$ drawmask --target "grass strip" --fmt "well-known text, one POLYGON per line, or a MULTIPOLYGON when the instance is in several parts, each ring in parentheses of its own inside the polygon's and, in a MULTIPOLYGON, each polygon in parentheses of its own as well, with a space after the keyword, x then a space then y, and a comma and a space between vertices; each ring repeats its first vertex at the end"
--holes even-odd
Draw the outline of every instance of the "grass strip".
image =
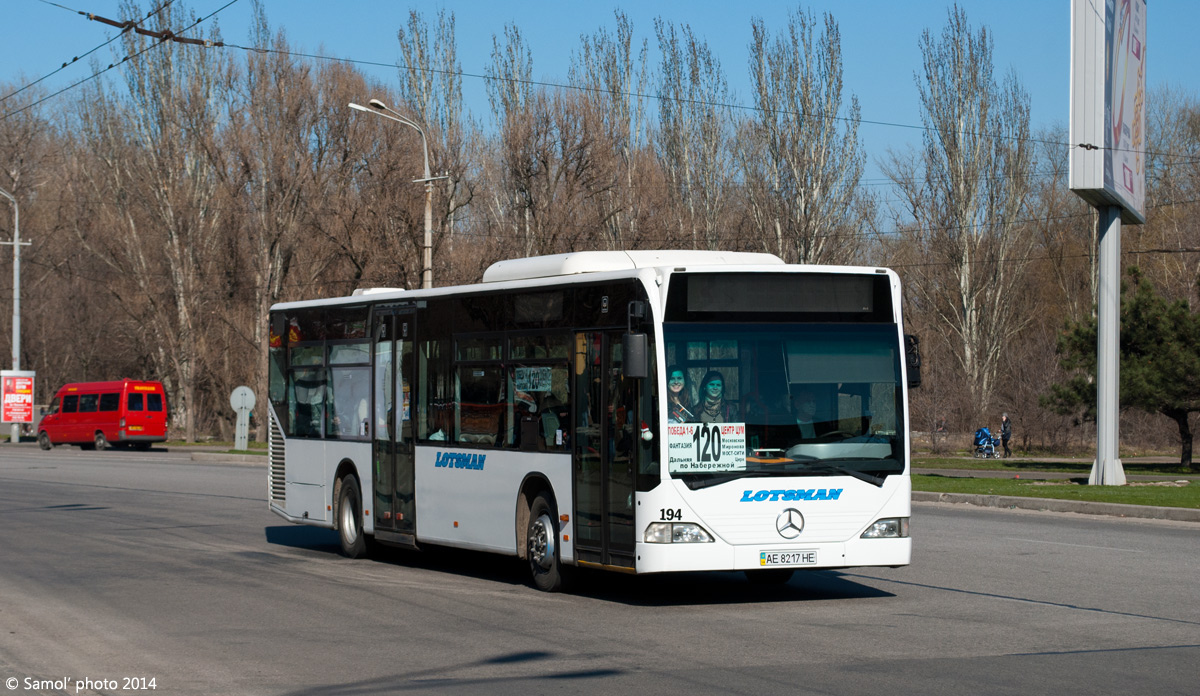
MULTIPOLYGON (((1092 461, 1080 461, 1076 462, 1026 459, 987 459, 913 456, 912 465, 917 468, 1001 471, 1017 474, 1028 471, 1039 471, 1073 473, 1087 477, 1092 468, 1092 461)), ((1169 476, 1196 476, 1197 472, 1181 466, 1177 463, 1149 463, 1124 461, 1121 465, 1126 474, 1169 476)))
POLYGON ((1013 479, 952 477, 939 475, 912 475, 912 484, 915 491, 1028 497, 1125 504, 1200 509, 1200 483, 1193 482, 1184 486, 1141 485, 1111 486, 1089 486, 1070 481, 1026 481, 1013 479))

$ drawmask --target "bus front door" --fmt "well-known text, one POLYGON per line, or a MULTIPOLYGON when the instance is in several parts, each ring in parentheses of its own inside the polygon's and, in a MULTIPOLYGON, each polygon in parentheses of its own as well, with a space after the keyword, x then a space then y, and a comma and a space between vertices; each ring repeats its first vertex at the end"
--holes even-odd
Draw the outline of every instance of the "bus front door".
POLYGON ((621 332, 587 332, 576 334, 574 371, 575 381, 574 390, 576 424, 573 451, 573 468, 575 492, 574 524, 576 553, 580 563, 616 568, 635 568, 633 502, 635 464, 640 434, 635 381, 623 377, 621 332))
POLYGON ((376 310, 373 323, 373 411, 372 460, 373 515, 377 539, 403 545, 415 546, 414 465, 414 437, 412 415, 413 394, 412 388, 414 317, 410 310, 376 310))

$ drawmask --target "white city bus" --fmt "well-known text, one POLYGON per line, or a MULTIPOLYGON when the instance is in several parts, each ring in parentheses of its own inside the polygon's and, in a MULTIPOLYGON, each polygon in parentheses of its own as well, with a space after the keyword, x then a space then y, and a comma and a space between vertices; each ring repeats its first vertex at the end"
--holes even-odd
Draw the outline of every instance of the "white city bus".
POLYGON ((887 268, 788 265, 768 254, 689 251, 577 252, 500 262, 487 269, 481 284, 424 290, 370 289, 341 298, 277 304, 271 310, 268 507, 291 522, 337 529, 346 556, 362 556, 373 542, 412 548, 435 545, 488 551, 527 558, 537 588, 557 591, 575 566, 634 573, 742 570, 752 581, 783 582, 799 569, 907 565, 911 554, 907 388, 919 381, 915 339, 903 335, 899 279, 887 268), (682 407, 669 404, 666 394, 683 394, 682 407))

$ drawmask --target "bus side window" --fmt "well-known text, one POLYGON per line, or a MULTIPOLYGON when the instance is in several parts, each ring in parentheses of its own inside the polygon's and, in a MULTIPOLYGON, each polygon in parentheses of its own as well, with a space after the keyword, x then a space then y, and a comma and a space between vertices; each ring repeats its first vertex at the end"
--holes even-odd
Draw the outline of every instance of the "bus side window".
POLYGON ((100 395, 99 404, 99 410, 102 412, 116 412, 119 408, 120 397, 119 393, 106 393, 100 395))
POLYGON ((457 438, 459 442, 475 444, 496 445, 498 440, 512 439, 505 421, 507 402, 505 395, 505 381, 499 367, 483 366, 460 366, 458 370, 459 384, 457 408, 457 438))
POLYGON ((78 411, 78 403, 79 395, 68 395, 63 398, 63 407, 62 409, 63 413, 74 413, 78 411))
POLYGON ((79 409, 80 412, 97 412, 98 394, 85 394, 80 396, 79 409))

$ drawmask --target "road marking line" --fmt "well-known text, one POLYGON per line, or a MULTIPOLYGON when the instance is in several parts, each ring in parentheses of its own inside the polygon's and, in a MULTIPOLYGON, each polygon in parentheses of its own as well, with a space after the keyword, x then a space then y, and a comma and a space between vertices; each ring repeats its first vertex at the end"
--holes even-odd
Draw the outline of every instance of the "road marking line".
POLYGON ((1114 551, 1122 551, 1138 553, 1145 553, 1144 549, 1130 549, 1089 545, 1077 544, 1062 542, 1031 539, 1013 538, 1005 538, 1014 541, 1036 543, 1060 545, 1082 548, 1087 548, 1114 551))

